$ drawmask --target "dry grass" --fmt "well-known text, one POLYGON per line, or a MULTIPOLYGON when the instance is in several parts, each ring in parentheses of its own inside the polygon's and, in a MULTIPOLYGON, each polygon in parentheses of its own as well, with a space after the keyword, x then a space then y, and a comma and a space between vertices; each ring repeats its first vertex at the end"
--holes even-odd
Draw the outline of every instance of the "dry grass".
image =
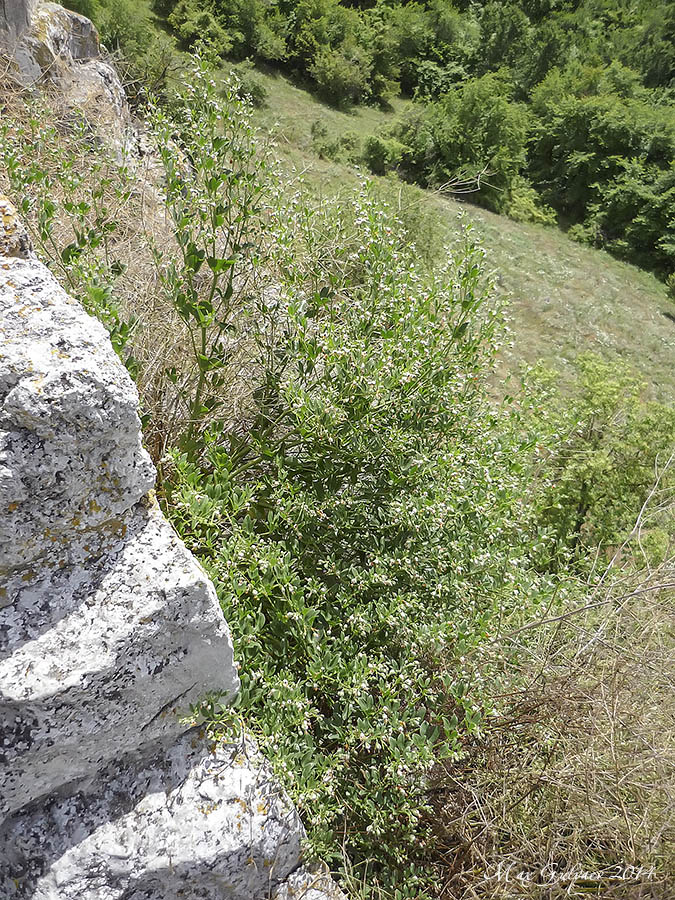
MULTIPOLYGON (((88 121, 86 129, 66 105, 58 91, 43 92, 39 97, 14 83, 5 65, 0 90, 3 99, 2 123, 8 130, 5 141, 20 146, 24 183, 19 191, 13 189, 6 171, 0 169, 0 188, 18 205, 27 200, 29 208, 23 214, 41 260, 47 264, 66 290, 78 295, 78 270, 62 262, 61 251, 73 241, 78 221, 65 210, 66 202, 92 201, 92 192, 101 189, 98 208, 105 211, 105 219, 117 227, 97 249, 85 251, 109 266, 114 261, 122 270, 113 281, 113 301, 123 319, 136 319, 139 323, 127 348, 138 363, 137 384, 149 425, 144 438, 154 460, 158 462, 183 427, 186 414, 174 386, 165 378, 165 370, 173 366, 187 378, 193 374, 185 371, 190 337, 186 326, 164 294, 152 250, 159 249, 169 257, 176 250, 172 226, 162 199, 160 165, 150 148, 150 141, 139 131, 140 154, 122 161, 117 151, 101 140, 95 122, 88 121), (51 237, 41 240, 39 225, 40 211, 46 199, 56 206, 51 237), (41 178, 32 179, 28 168, 40 173, 41 178)), ((95 209, 88 216, 90 226, 98 228, 95 209)))
POLYGON ((578 601, 541 619, 499 635, 480 664, 503 692, 497 699, 501 711, 469 748, 464 762, 439 768, 434 782, 438 847, 437 878, 440 898, 556 900, 563 897, 644 898, 672 899, 675 880, 675 616, 675 559, 654 567, 640 549, 653 517, 673 516, 675 509, 659 506, 656 493, 651 497, 652 513, 644 509, 630 542, 620 549, 586 602, 578 601))

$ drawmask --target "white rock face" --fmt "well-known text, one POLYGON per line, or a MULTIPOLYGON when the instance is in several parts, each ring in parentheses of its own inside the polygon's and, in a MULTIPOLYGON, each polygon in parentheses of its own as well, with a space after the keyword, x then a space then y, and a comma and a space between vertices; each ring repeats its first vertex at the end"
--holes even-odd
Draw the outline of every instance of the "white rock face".
POLYGON ((210 691, 232 696, 239 686, 230 637, 210 581, 161 514, 151 492, 155 471, 141 443, 136 391, 100 323, 87 315, 33 256, 9 205, 0 199, 0 749, 0 898, 49 900, 262 900, 277 891, 279 899, 305 895, 310 900, 340 896, 326 876, 313 876, 301 867, 302 827, 292 807, 252 748, 240 745, 214 747, 179 715, 210 691))
POLYGON ((123 757, 102 774, 92 790, 87 787, 65 798, 55 797, 31 815, 26 816, 21 831, 11 844, 14 863, 35 900, 107 900, 113 898, 160 900, 195 896, 206 900, 266 898, 277 883, 297 867, 300 856, 301 827, 292 806, 277 789, 255 753, 247 753, 245 746, 230 746, 205 755, 201 740, 188 734, 167 749, 155 751, 150 765, 143 765, 143 758, 123 757), (77 841, 65 841, 53 824, 78 821, 77 841), (39 844, 34 840, 35 833, 46 836, 39 844))
POLYGON ((0 271, 2 289, 0 335, 3 357, 0 379, 0 426, 5 430, 0 469, 0 541, 6 540, 0 571, 7 573, 71 542, 73 535, 97 529, 129 510, 154 485, 154 469, 141 445, 135 388, 113 353, 102 325, 82 312, 81 306, 62 292, 46 270, 34 261, 15 259, 0 271))

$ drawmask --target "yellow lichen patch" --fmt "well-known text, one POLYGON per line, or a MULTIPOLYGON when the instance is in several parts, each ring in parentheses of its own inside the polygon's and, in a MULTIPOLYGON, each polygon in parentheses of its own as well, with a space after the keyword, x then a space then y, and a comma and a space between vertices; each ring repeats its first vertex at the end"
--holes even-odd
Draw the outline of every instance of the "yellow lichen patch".
POLYGON ((30 252, 30 242, 19 218, 17 210, 6 197, 0 195, 0 255, 8 257, 27 258, 30 252))
MULTIPOLYGON (((102 523, 91 529, 96 533, 101 533, 112 536, 125 538, 128 528, 127 524, 120 518, 113 518, 102 523)), ((89 508, 94 512, 100 511, 101 507, 97 505, 89 508)))
POLYGON ((199 807, 199 811, 203 813, 204 815, 208 815, 217 809, 220 804, 213 802, 212 803, 205 805, 199 807))
POLYGON ((37 577, 37 573, 32 570, 27 571, 22 577, 22 581, 27 582, 32 580, 37 577))
POLYGON ((147 509, 157 507, 158 503, 155 489, 151 488, 141 501, 147 509))
POLYGON ((15 511, 19 507, 19 503, 15 501, 10 503, 9 503, 7 508, 10 513, 15 511))
POLYGON ((32 379, 32 383, 36 393, 42 393, 42 384, 46 377, 42 374, 38 374, 32 379))

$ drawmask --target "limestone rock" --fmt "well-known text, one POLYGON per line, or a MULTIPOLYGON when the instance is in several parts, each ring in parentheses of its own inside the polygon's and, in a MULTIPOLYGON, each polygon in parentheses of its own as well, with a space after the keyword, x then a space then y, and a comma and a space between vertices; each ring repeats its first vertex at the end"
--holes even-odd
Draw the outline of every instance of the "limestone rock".
POLYGON ((6 261, 0 269, 0 346, 3 352, 0 374, 0 427, 4 433, 0 455, 0 539, 4 544, 0 573, 6 574, 71 543, 73 539, 119 518, 143 497, 154 484, 154 469, 141 445, 136 390, 111 348, 103 325, 85 314, 78 302, 66 295, 43 266, 32 259, 6 261))
POLYGON ((337 887, 325 867, 319 865, 310 867, 302 867, 296 870, 274 890, 271 900, 346 900, 345 896, 337 887))
POLYGON ((0 814, 11 812, 75 779, 87 777, 140 741, 147 743, 179 736, 185 729, 177 714, 213 689, 232 693, 237 685, 228 633, 211 586, 157 509, 141 504, 96 542, 93 559, 83 547, 62 567, 44 569, 47 560, 40 561, 38 575, 8 579, 4 584, 13 605, 0 613, 4 634, 2 638, 0 728, 3 738, 4 762, 0 771, 3 787, 0 814))
MULTIPOLYGON (((302 830, 293 807, 277 788, 255 750, 242 743, 211 749, 196 732, 191 732, 169 747, 155 748, 150 762, 141 754, 120 758, 94 781, 66 797, 56 796, 25 815, 19 828, 13 827, 11 839, 12 871, 22 887, 17 891, 0 862, 0 888, 4 888, 3 898, 30 896, 34 900, 177 900, 188 897, 203 900, 263 900, 298 867, 302 830)), ((307 900, 332 900, 326 894, 307 900)))
POLYGON ((123 88, 113 67, 102 59, 97 31, 89 19, 48 0, 37 0, 29 4, 22 0, 16 0, 21 7, 21 14, 6 12, 15 0, 5 0, 5 14, 0 0, 0 49, 10 56, 15 79, 26 88, 45 83, 56 88, 64 105, 73 112, 83 116, 97 136, 120 155, 129 148, 131 120, 123 88), (25 24, 16 28, 15 20, 25 24))
POLYGON ((28 258, 31 250, 31 242, 18 216, 16 209, 6 197, 0 196, 0 256, 23 258, 28 258))
POLYGON ((277 899, 331 900, 340 896, 326 875, 318 878, 302 868, 302 827, 292 806, 247 738, 234 745, 213 746, 185 714, 210 691, 229 697, 239 688, 231 641, 211 582, 162 516, 152 493, 155 471, 142 445, 136 388, 111 347, 105 329, 60 288, 49 271, 33 257, 11 204, 0 204, 0 252, 0 275, 0 897, 30 900, 264 900, 277 891, 277 899))
POLYGON ((5 815, 73 779, 87 776, 140 740, 149 742, 185 731, 171 711, 179 704, 185 709, 211 689, 231 694, 238 684, 230 640, 211 583, 163 518, 150 496, 155 471, 141 443, 136 389, 112 349, 103 326, 63 292, 46 268, 35 260, 14 258, 0 264, 0 547, 0 698, 0 728, 2 747, 0 815, 5 815))

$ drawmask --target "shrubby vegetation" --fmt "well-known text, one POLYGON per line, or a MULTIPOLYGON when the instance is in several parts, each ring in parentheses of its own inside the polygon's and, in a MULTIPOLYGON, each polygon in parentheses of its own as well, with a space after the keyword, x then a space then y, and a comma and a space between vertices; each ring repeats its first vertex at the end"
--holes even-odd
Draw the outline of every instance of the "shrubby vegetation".
POLYGON ((121 213, 130 198, 131 186, 126 168, 110 162, 103 153, 94 159, 81 159, 91 142, 88 123, 72 116, 68 133, 64 135, 49 116, 48 107, 36 102, 27 121, 16 122, 10 116, 0 126, 0 152, 10 191, 17 198, 20 213, 34 224, 34 240, 41 257, 47 261, 70 293, 77 297, 87 311, 101 320, 108 330, 112 344, 131 373, 137 375, 137 365, 128 345, 137 323, 136 315, 126 316, 121 310, 116 294, 119 279, 127 268, 112 249, 120 225, 121 213))
MULTIPOLYGON (((313 202, 300 183, 284 189, 264 144, 251 125, 251 106, 236 79, 223 84, 199 61, 179 91, 152 111, 170 226, 144 238, 145 285, 159 314, 138 323, 122 353, 133 351, 166 512, 213 577, 242 662, 242 695, 234 711, 210 697, 197 710, 215 737, 229 739, 242 720, 259 740, 306 819, 311 844, 362 896, 435 897, 481 846, 492 861, 539 828, 556 852, 587 867, 656 860, 664 880, 672 876, 672 858, 665 857, 669 795, 644 811, 650 778, 673 778, 641 748, 647 781, 640 781, 630 757, 620 773, 616 715, 596 746, 611 738, 610 787, 592 794, 594 813, 608 811, 601 837, 572 803, 593 781, 576 774, 568 794, 539 775, 554 760, 568 720, 549 710, 537 691, 549 674, 563 699, 573 677, 579 711, 592 722, 619 669, 604 655, 596 695, 593 645, 610 654, 607 620, 618 624, 628 591, 657 593, 654 572, 673 546, 672 477, 666 465, 675 437, 673 408, 642 402, 641 387, 625 369, 595 358, 582 358, 573 394, 561 397, 547 372, 528 373, 516 397, 496 398, 491 375, 503 328, 480 248, 469 230, 443 266, 420 264, 413 213, 402 223, 366 182, 352 203, 313 202), (505 750, 520 778, 538 773, 521 797, 497 795, 494 825, 452 819, 449 798, 489 784, 493 747, 505 750), (584 618, 583 644, 568 643, 557 622, 578 621, 578 609, 608 609, 605 619, 584 618), (563 816, 575 825, 556 839, 560 797, 571 798, 563 816), (644 506, 658 481, 658 512, 647 522, 644 506), (540 654, 524 635, 546 635, 540 654), (565 834, 584 835, 574 849, 565 834), (620 560, 619 582, 607 574, 620 560)), ((0 148, 19 201, 55 271, 87 304, 91 286, 107 284, 106 304, 92 308, 113 329, 126 318, 112 305, 125 271, 119 222, 136 197, 132 173, 116 169, 92 143, 48 126, 36 106, 4 123, 0 148)), ((439 179, 465 178, 478 159, 460 139, 463 126, 486 148, 493 132, 515 150, 531 112, 504 75, 487 71, 437 102, 455 124, 445 139, 465 155, 461 169, 439 168, 439 179), (471 118, 492 93, 502 115, 471 118)), ((423 47, 423 7, 393 7, 406 39, 423 47)), ((528 182, 514 180, 505 154, 491 203, 516 185, 520 205, 535 204, 528 182)), ((470 47, 466 15, 437 8, 448 42, 456 33, 470 47)), ((515 55, 527 18, 522 9, 507 20, 504 40, 515 55)), ((467 888, 490 895, 484 855, 467 888)), ((649 670, 667 671, 648 638, 640 634, 649 670)), ((651 736, 666 725, 648 702, 651 736)), ((310 56, 314 31, 307 28, 303 47, 310 56)), ((401 67, 401 79, 414 80, 414 69, 401 67)))
MULTIPOLYGON (((429 861, 434 855, 432 773, 460 759, 468 742, 482 733, 500 706, 483 677, 467 665, 504 621, 523 622, 582 598, 604 572, 596 557, 609 556, 626 539, 675 436, 675 413, 664 406, 639 404, 640 387, 624 370, 592 358, 581 359, 579 392, 573 402, 559 400, 543 373, 530 379, 527 394, 495 407, 488 382, 500 332, 498 311, 482 272, 483 254, 469 233, 443 268, 425 272, 391 211, 364 188, 349 213, 278 193, 272 171, 251 161, 261 153, 233 94, 219 99, 207 73, 195 73, 168 130, 160 115, 160 145, 170 132, 194 170, 189 188, 175 168, 173 150, 164 153, 176 241, 184 256, 171 296, 205 355, 197 357, 201 383, 219 372, 213 396, 231 360, 210 339, 226 331, 245 343, 250 389, 243 418, 234 426, 215 404, 189 405, 191 422, 164 486, 167 509, 182 536, 203 560, 213 577, 243 665, 240 710, 303 812, 315 853, 399 897, 434 896, 429 861), (250 291, 250 264, 273 274, 274 290, 250 291), (221 222, 220 205, 237 222, 237 237, 221 222), (210 270, 199 286, 192 280, 204 261, 210 270), (217 165, 221 146, 229 165, 217 165)), ((212 700, 202 710, 215 734, 225 734, 237 716, 212 700)), ((661 551, 672 539, 672 524, 652 540, 661 551)))
MULTIPOLYGON (((542 441, 547 445, 545 470, 539 482, 539 524, 548 530, 552 545, 550 565, 559 570, 563 566, 577 565, 594 552, 613 553, 631 532, 642 504, 673 449, 672 443, 675 432, 675 409, 646 400, 643 395, 644 387, 623 365, 584 353, 577 361, 578 373, 573 398, 561 398, 555 386, 555 374, 541 370, 531 373, 528 391, 534 391, 536 421, 531 428, 543 427, 542 441)), ((647 540, 657 540, 655 533, 647 540)))
MULTIPOLYGON (((277 190, 271 169, 252 164, 261 152, 233 91, 220 99, 206 72, 195 72, 170 122, 157 114, 179 257, 173 263, 169 295, 193 335, 199 377, 179 447, 164 483, 166 507, 179 531, 212 573, 242 661, 241 712, 305 815, 314 852, 400 897, 433 896, 428 867, 434 853, 432 772, 461 758, 468 741, 481 733, 500 706, 465 659, 479 653, 501 621, 524 621, 583 596, 596 579, 594 554, 610 554, 629 534, 661 460, 675 437, 675 417, 669 408, 638 404, 639 386, 621 370, 590 358, 582 361, 579 400, 559 404, 544 376, 533 379, 527 394, 496 409, 489 396, 489 376, 499 330, 497 311, 482 273, 482 254, 469 235, 442 271, 423 271, 393 214, 365 188, 349 215, 328 206, 316 210, 300 192, 290 200, 277 190), (236 357, 225 352, 224 333, 242 347, 250 388, 241 420, 233 424, 216 398, 236 357), (193 169, 189 187, 177 167, 169 133, 193 169), (273 276, 274 290, 250 289, 255 267, 273 276), (229 165, 217 164, 221 149, 229 165)), ((215 735, 227 734, 237 716, 212 700, 202 708, 215 735)))
MULTIPOLYGON (((669 2, 570 0, 554 4, 522 0, 448 4, 440 0, 410 3, 345 4, 337 0, 245 0, 153 0, 153 10, 165 19, 183 49, 205 42, 216 53, 233 61, 247 59, 288 70, 312 85, 319 97, 336 106, 388 102, 401 91, 417 101, 412 111, 388 130, 367 140, 363 159, 377 175, 391 170, 426 187, 472 183, 471 200, 518 219, 550 224, 556 220, 575 237, 668 277, 675 270, 675 203, 673 167, 675 140, 673 93, 675 74, 675 14, 669 2)), ((80 0, 99 15, 105 38, 143 48, 145 38, 129 34, 129 24, 117 35, 109 13, 124 0, 80 0)), ((123 17, 125 23, 140 21, 139 14, 123 17)))

